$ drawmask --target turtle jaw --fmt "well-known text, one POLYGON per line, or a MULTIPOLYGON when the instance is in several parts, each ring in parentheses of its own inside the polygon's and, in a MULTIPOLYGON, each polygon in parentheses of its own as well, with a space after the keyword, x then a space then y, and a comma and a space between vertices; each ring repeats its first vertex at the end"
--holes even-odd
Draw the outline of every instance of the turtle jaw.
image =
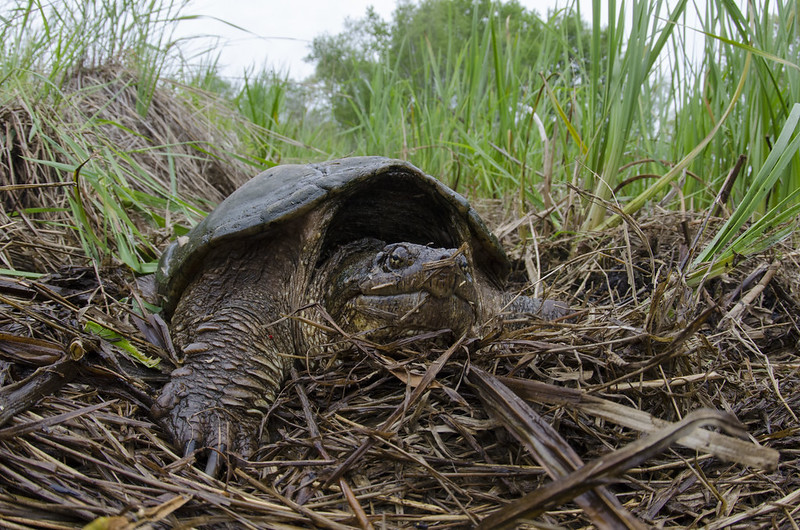
POLYGON ((476 320, 474 304, 457 296, 449 297, 435 297, 425 292, 410 293, 391 295, 359 295, 348 301, 344 308, 347 319, 347 327, 349 331, 362 333, 372 340, 390 341, 399 338, 431 331, 449 330, 458 336, 471 329, 476 320))

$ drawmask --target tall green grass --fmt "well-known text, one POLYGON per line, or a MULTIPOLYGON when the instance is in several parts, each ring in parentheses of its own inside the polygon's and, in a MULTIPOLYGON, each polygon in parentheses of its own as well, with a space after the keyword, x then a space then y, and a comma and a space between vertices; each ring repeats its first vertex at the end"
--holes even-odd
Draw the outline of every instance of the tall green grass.
MULTIPOLYGON (((419 37, 409 37, 400 45, 424 51, 411 77, 388 51, 371 62, 348 65, 354 79, 346 80, 349 123, 337 122, 331 95, 315 85, 295 83, 276 71, 250 71, 239 85, 222 81, 212 54, 199 70, 182 61, 172 30, 181 18, 192 17, 183 1, 105 0, 87 3, 61 3, 54 9, 34 0, 12 3, 2 14, 6 22, 0 35, 0 102, 17 98, 57 105, 65 82, 80 65, 122 62, 134 71, 138 113, 147 116, 155 87, 167 87, 216 121, 221 129, 239 142, 236 158, 252 166, 365 154, 406 158, 468 196, 502 197, 524 209, 545 209, 558 229, 603 230, 658 200, 666 207, 702 210, 711 207, 726 175, 743 153, 749 159, 730 196, 728 213, 746 203, 736 216, 740 221, 707 250, 696 249, 695 275, 752 222, 789 221, 799 201, 800 162, 794 141, 779 141, 784 130, 792 130, 792 105, 800 100, 800 34, 796 2, 766 2, 742 12, 733 0, 706 0, 698 26, 687 26, 690 3, 594 1, 591 13, 580 13, 573 2, 524 34, 516 33, 507 19, 490 14, 486 22, 475 12, 467 39, 450 38, 442 49, 419 37), (210 111, 197 91, 216 92, 224 103, 210 111), (686 53, 689 36, 700 34, 700 60, 686 53), (540 52, 532 59, 523 59, 526 39, 536 39, 540 52), (581 203, 567 203, 569 185, 582 190, 581 203), (604 29, 599 22, 604 13, 610 24, 604 29)), ((65 172, 90 159, 80 174, 98 193, 94 208, 108 208, 107 237, 124 261, 141 270, 157 251, 143 248, 133 222, 117 204, 135 204, 143 212, 165 208, 152 222, 168 224, 173 208, 190 221, 210 206, 179 195, 176 175, 167 184, 149 181, 146 168, 137 168, 131 154, 108 145, 99 150, 73 135, 49 139, 53 159, 41 161, 65 172)), ((442 22, 444 30, 455 24, 455 12, 442 22)), ((737 247, 736 253, 761 248, 753 244, 737 247)), ((51 115, 50 130, 60 130, 51 115)), ((89 115, 86 129, 96 126, 89 115)))
MULTIPOLYGON (((588 57, 574 54, 586 48, 570 46, 569 36, 553 32, 554 23, 540 27, 541 53, 534 64, 521 64, 516 40, 522 37, 505 32, 504 21, 493 19, 481 33, 477 19, 467 43, 451 43, 445 56, 425 55, 424 82, 415 85, 399 78, 388 57, 376 69, 368 91, 370 97, 352 102, 360 121, 352 131, 355 141, 347 152, 388 154, 407 158, 473 195, 519 196, 538 209, 544 205, 542 192, 570 181, 574 174, 592 199, 585 201, 581 217, 584 230, 605 229, 621 219, 606 212, 620 209, 629 214, 671 193, 695 209, 707 208, 740 153, 749 155, 750 168, 737 184, 730 202, 736 205, 762 167, 797 95, 797 5, 779 3, 752 10, 749 21, 733 2, 709 0, 700 27, 686 27, 687 3, 634 2, 628 26, 625 3, 607 2, 609 25, 603 32, 599 26, 601 4, 593 5, 593 27, 577 32, 576 39, 590 42, 588 57), (705 35, 700 63, 684 52, 691 32, 705 35), (636 179, 638 174, 653 175, 648 179, 636 179), (629 179, 631 183, 611 193, 629 179)), ((761 190, 760 206, 750 213, 766 211, 768 204, 777 205, 798 188, 798 156, 792 155, 792 161, 769 189, 761 190)), ((577 16, 573 6, 553 17, 577 16)), ((557 208, 553 221, 560 222, 557 208)))
POLYGON ((175 72, 173 30, 187 1, 163 0, 129 0, 78 2, 43 2, 34 0, 5 2, 4 7, 0 49, 3 58, 1 67, 7 83, 19 78, 33 85, 42 84, 43 96, 52 88, 56 97, 59 89, 78 67, 103 65, 113 61, 124 62, 136 71, 138 95, 137 108, 144 115, 154 88, 162 77, 175 72))
POLYGON ((43 189, 28 208, 4 213, 25 219, 34 230, 47 232, 48 226, 60 226, 82 243, 86 255, 98 264, 115 260, 140 273, 152 272, 160 250, 151 233, 176 221, 197 220, 213 205, 203 198, 177 192, 179 157, 206 156, 203 145, 181 146, 177 139, 183 131, 173 126, 176 134, 157 137, 160 125, 176 117, 168 114, 174 109, 161 104, 153 114, 151 107, 156 88, 164 85, 165 75, 178 72, 172 32, 184 3, 154 0, 107 0, 95 2, 40 2, 31 0, 4 3, 4 24, 0 33, 0 103, 3 113, 3 184, 18 184, 21 178, 31 183, 74 182, 75 187, 49 193, 43 189))

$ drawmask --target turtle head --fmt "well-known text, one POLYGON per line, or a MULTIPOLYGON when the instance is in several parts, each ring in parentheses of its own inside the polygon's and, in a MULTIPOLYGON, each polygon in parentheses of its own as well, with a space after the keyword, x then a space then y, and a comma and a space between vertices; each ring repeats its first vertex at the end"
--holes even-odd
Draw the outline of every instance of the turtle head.
POLYGON ((374 340, 388 341, 422 332, 448 330, 459 335, 471 328, 476 321, 478 297, 470 262, 463 249, 445 249, 404 242, 386 244, 375 239, 367 238, 342 247, 326 262, 328 290, 324 298, 329 313, 349 333, 362 333, 374 340))

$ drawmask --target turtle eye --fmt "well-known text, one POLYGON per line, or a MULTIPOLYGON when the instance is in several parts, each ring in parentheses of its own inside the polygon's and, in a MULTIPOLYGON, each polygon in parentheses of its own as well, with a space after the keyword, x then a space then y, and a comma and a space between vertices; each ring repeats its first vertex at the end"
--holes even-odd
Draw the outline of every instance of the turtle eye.
POLYGON ((398 245, 388 255, 385 262, 385 267, 388 271, 395 270, 407 267, 413 264, 413 258, 406 247, 398 245))

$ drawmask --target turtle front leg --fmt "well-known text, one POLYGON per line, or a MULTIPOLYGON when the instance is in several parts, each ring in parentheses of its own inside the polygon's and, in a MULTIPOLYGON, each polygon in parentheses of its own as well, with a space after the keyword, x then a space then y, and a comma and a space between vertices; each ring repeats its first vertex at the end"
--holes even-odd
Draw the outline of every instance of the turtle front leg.
POLYGON ((173 319, 173 341, 185 356, 185 364, 171 373, 171 379, 163 388, 152 410, 154 416, 171 436, 174 443, 188 454, 199 448, 209 448, 206 472, 214 476, 218 470, 219 457, 230 451, 248 458, 257 448, 262 419, 276 398, 291 363, 290 358, 279 353, 287 350, 282 340, 291 335, 285 330, 267 329, 266 313, 253 311, 253 307, 229 306, 197 318, 198 308, 193 304, 179 304, 173 319))

